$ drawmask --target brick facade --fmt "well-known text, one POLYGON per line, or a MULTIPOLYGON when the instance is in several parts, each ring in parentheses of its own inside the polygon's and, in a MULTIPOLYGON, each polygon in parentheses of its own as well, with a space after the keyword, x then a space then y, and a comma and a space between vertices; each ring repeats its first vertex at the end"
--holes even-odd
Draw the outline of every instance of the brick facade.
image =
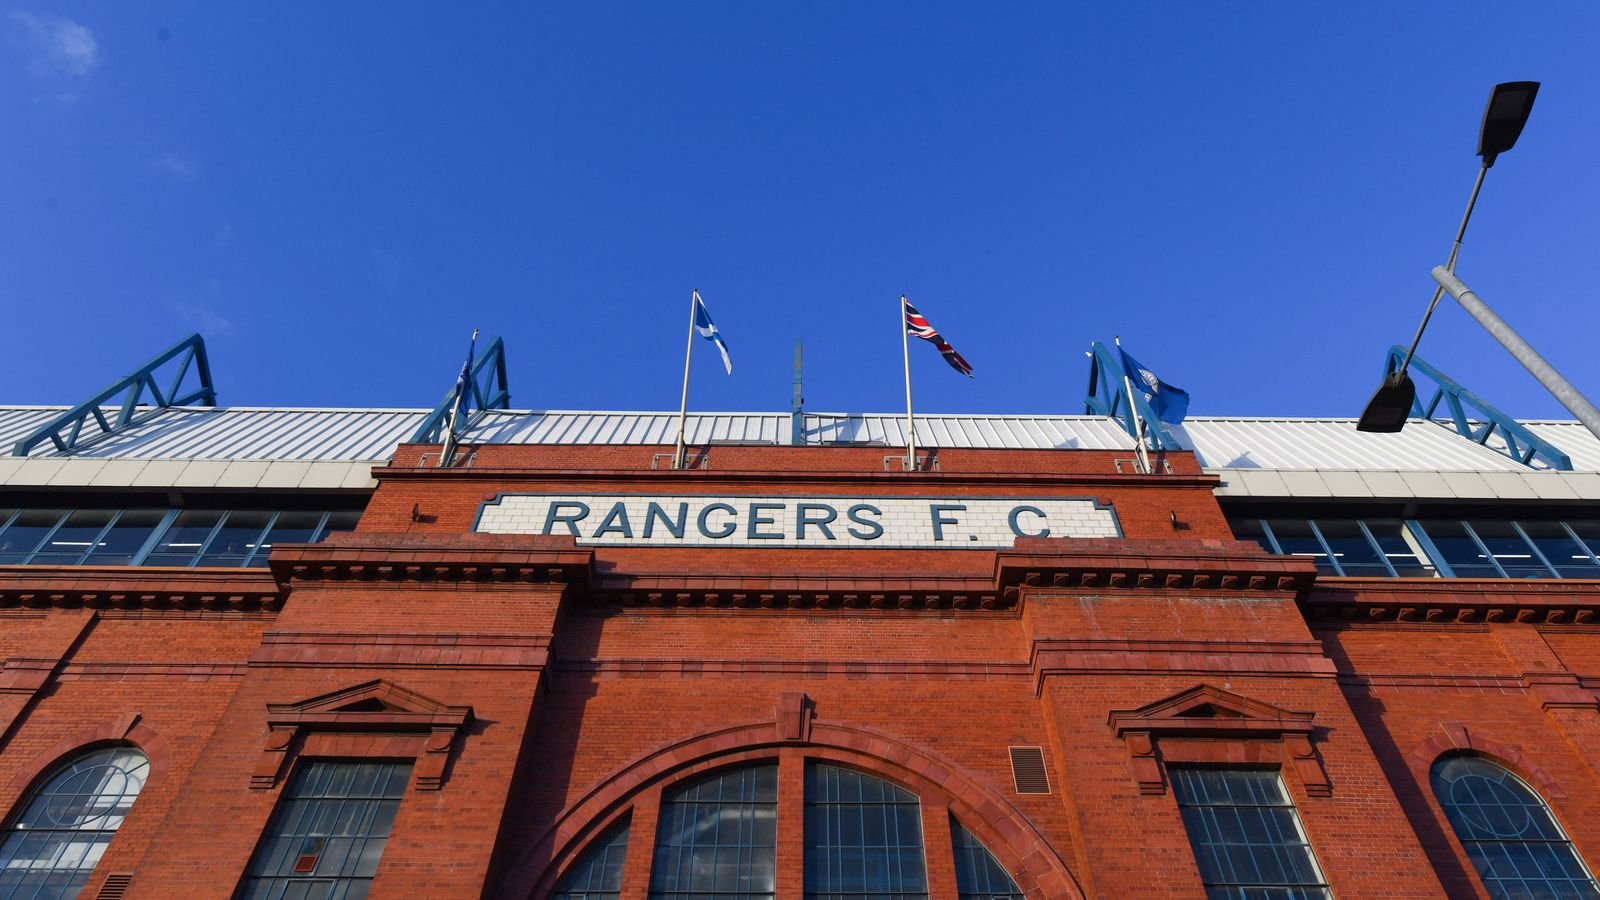
POLYGON ((150 781, 81 896, 94 897, 111 874, 131 874, 126 897, 226 897, 236 888, 295 764, 306 758, 410 759, 415 768, 373 887, 373 897, 542 897, 593 839, 622 820, 632 829, 622 897, 644 900, 660 793, 686 777, 748 760, 779 764, 778 897, 798 897, 803 877, 800 784, 808 759, 874 772, 921 798, 931 897, 955 897, 949 815, 975 834, 1031 897, 1198 897, 1201 880, 1165 770, 1176 763, 1234 763, 1278 767, 1332 891, 1339 897, 1478 897, 1483 890, 1429 788, 1428 769, 1440 755, 1464 749, 1502 763, 1539 791, 1592 869, 1600 862, 1600 583, 1318 579, 1311 564, 1234 541, 1212 489, 1189 454, 1170 455, 1171 475, 1122 475, 1112 451, 942 450, 934 473, 884 472, 882 448, 712 447, 709 467, 679 472, 652 468, 660 447, 480 446, 469 469, 418 468, 426 448, 401 446, 355 531, 321 544, 276 548, 270 570, 0 567, 0 816, 7 817, 56 763, 92 745, 131 743, 151 757, 150 781), (1116 511, 1120 538, 1019 538, 1010 549, 851 550, 585 546, 570 536, 474 534, 479 508, 506 492, 801 497, 1090 497, 1116 511), (1007 751, 1042 747, 1048 792, 1018 793, 1007 751))

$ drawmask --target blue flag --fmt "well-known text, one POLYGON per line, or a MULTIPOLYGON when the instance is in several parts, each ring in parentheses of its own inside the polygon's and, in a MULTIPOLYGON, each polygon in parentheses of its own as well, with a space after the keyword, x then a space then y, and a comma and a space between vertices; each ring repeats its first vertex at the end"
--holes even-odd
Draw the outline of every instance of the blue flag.
POLYGON ((700 295, 695 290, 694 294, 695 308, 695 328, 701 336, 713 342, 717 347, 720 353, 727 373, 731 375, 732 367, 728 346, 711 318, 700 295))
POLYGON ((1135 390, 1140 391, 1159 420, 1171 424, 1181 424, 1187 413, 1189 398, 1187 392, 1158 378, 1154 372, 1134 359, 1118 345, 1122 364, 1135 390))

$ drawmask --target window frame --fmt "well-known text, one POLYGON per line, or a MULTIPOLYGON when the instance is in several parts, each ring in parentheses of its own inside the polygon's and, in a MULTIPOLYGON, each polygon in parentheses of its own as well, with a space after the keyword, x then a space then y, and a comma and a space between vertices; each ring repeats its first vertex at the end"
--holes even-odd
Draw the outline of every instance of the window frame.
MULTIPOLYGON (((1332 900, 1333 894, 1324 869, 1318 860, 1316 850, 1280 767, 1267 765, 1207 764, 1184 764, 1169 766, 1170 773, 1205 771, 1232 773, 1270 773, 1282 803, 1220 803, 1186 802, 1179 784, 1181 779, 1174 777, 1172 794, 1175 807, 1183 820, 1183 827, 1195 858, 1201 881, 1209 898, 1218 889, 1228 892, 1224 896, 1243 898, 1249 896, 1250 889, 1273 888, 1305 891, 1313 896, 1318 890, 1326 900, 1332 900), (1306 864, 1318 882, 1250 882, 1244 881, 1206 882, 1206 866, 1201 863, 1201 846, 1232 846, 1222 842, 1202 844, 1199 837, 1189 826, 1189 817, 1182 814, 1187 809, 1230 809, 1286 810, 1299 840, 1298 844, 1280 843, 1258 845, 1246 843, 1247 847, 1272 846, 1279 855, 1303 848, 1306 864)), ((1263 866, 1252 852, 1251 860, 1258 870, 1263 866)), ((1208 827, 1206 838, 1214 837, 1208 827)))
POLYGON ((183 562, 162 564, 174 568, 259 568, 263 559, 262 544, 285 515, 312 514, 317 518, 307 542, 316 543, 326 538, 334 516, 353 512, 358 519, 363 511, 341 507, 329 509, 265 508, 226 505, 202 507, 108 506, 32 507, 18 503, 0 522, 0 539, 24 515, 31 512, 57 512, 55 520, 43 533, 37 544, 17 561, 0 565, 20 565, 144 567, 184 512, 217 513, 219 518, 200 539, 196 548, 183 562), (161 515, 126 563, 94 563, 90 558, 127 514, 159 511, 161 515), (237 563, 221 565, 202 565, 234 514, 267 514, 267 522, 256 534, 250 550, 237 563), (111 518, 87 541, 87 545, 76 557, 44 560, 38 559, 74 514, 108 512, 111 518))

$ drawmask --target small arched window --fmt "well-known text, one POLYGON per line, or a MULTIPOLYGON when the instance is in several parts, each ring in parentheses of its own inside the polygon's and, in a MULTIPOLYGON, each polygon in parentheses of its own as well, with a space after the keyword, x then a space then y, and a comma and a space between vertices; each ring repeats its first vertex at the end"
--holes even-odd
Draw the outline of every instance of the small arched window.
POLYGON ((918 796, 882 779, 849 769, 817 763, 807 764, 805 794, 805 896, 810 900, 915 900, 927 897, 927 880, 918 796))
POLYGON ((778 766, 772 763, 727 770, 682 784, 664 794, 660 811, 649 896, 654 900, 689 898, 696 900, 756 900, 775 896, 778 766))
POLYGON ((1532 897, 1589 900, 1600 897, 1600 889, 1541 798, 1531 788, 1506 769, 1480 757, 1458 755, 1442 758, 1431 770, 1432 790, 1492 898, 1532 897))
POLYGON ((1009 874, 977 837, 952 816, 950 824, 954 853, 958 895, 961 900, 1023 900, 1024 895, 1009 874))
POLYGON ((94 869, 145 784, 149 763, 144 754, 132 747, 109 747, 85 753, 57 768, 42 785, 35 789, 20 808, 22 812, 6 831, 0 847, 0 900, 15 898, 74 898, 94 869))
POLYGON ((623 868, 628 843, 629 821, 624 819, 586 849, 558 885, 553 900, 616 900, 620 897, 623 868))

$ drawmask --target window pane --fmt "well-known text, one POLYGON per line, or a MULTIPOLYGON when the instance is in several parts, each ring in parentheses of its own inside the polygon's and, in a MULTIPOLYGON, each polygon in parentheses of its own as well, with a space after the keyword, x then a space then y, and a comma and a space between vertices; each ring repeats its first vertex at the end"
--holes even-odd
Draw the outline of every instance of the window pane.
POLYGON ((1600 578, 1600 570, 1586 548, 1574 539, 1561 522, 1518 522, 1522 530, 1555 569, 1561 578, 1600 578))
POLYGON ((1230 769, 1173 766, 1168 771, 1208 897, 1249 898, 1331 898, 1295 812, 1276 770, 1230 769))
MULTIPOLYGON (((756 900, 775 896, 775 823, 777 811, 777 768, 774 763, 725 771, 676 786, 663 795, 649 897, 654 898, 692 898, 696 900, 756 900)), ((620 879, 620 856, 616 864, 620 879)))
POLYGON ((149 762, 141 752, 129 747, 113 747, 92 751, 60 767, 22 806, 22 813, 0 841, 0 897, 67 898, 77 895, 144 787, 149 762))
POLYGON ((613 828, 590 846, 569 870, 558 886, 553 900, 617 900, 620 896, 622 875, 629 834, 629 823, 625 820, 613 828))
POLYGON ((1482 758, 1458 755, 1441 759, 1431 770, 1431 784, 1435 796, 1492 898, 1600 898, 1600 889, 1536 792, 1507 770, 1482 758))
POLYGON ((1380 518, 1362 520, 1398 577, 1433 577, 1436 573, 1432 563, 1417 550, 1407 539, 1404 523, 1399 519, 1380 518))
POLYGON ((821 764, 806 765, 805 809, 806 897, 811 900, 903 900, 926 897, 926 867, 923 852, 919 801, 913 794, 886 781, 853 770, 821 764))
POLYGON ((0 564, 13 564, 25 562, 65 514, 65 510, 24 510, 0 536, 0 564))
POLYGON ((1528 543, 1508 521, 1471 521, 1472 529, 1494 557, 1509 578, 1553 578, 1553 573, 1541 562, 1528 543))
POLYGON ((1229 524, 1237 540, 1255 542, 1265 551, 1269 553, 1275 552, 1270 541, 1261 526, 1260 520, 1255 518, 1229 518, 1229 524))
POLYGON ((1309 523, 1305 520, 1275 520, 1268 520, 1268 525, 1284 554, 1310 559, 1315 563, 1318 570, 1325 574, 1337 574, 1320 543, 1312 532, 1309 523))
POLYGON ((241 896, 294 897, 365 897, 387 841, 387 823, 392 821, 411 770, 410 763, 312 761, 301 766, 293 776, 257 850, 240 889, 241 896), (386 823, 381 831, 371 827, 374 822, 386 823))
POLYGON ((155 566, 190 566, 217 524, 221 521, 222 513, 218 511, 204 510, 187 510, 180 513, 172 524, 160 538, 143 564, 155 566))
POLYGON ((262 535, 272 517, 272 513, 259 511, 233 511, 228 513, 222 525, 206 547, 197 565, 204 566, 241 566, 259 543, 262 535))
POLYGON ((109 530, 105 532, 84 562, 97 565, 128 565, 136 554, 144 545, 166 514, 162 510, 129 510, 122 513, 109 530))
POLYGON ((1432 520, 1421 523, 1424 530, 1456 577, 1479 578, 1498 578, 1502 576, 1494 564, 1483 552, 1464 528, 1461 522, 1452 520, 1432 520))
POLYGON ((952 816, 950 823, 955 860, 959 900, 1023 900, 1024 895, 1011 877, 982 843, 952 816))
POLYGON ((31 561, 35 564, 74 564, 95 546, 95 541, 111 520, 115 512, 110 510, 77 510, 70 513, 60 528, 55 531, 38 550, 31 561))
POLYGON ((1316 525, 1346 576, 1388 577, 1389 570, 1373 545, 1367 538, 1357 521, 1318 519, 1316 525))
POLYGON ((318 541, 325 540, 334 534, 351 531, 355 529, 361 515, 360 511, 350 511, 336 511, 329 514, 328 520, 321 534, 317 536, 318 541))
POLYGON ((262 542, 250 564, 254 566, 266 566, 272 547, 279 543, 308 543, 312 541, 315 531, 323 516, 322 512, 283 512, 278 515, 267 536, 262 542))

